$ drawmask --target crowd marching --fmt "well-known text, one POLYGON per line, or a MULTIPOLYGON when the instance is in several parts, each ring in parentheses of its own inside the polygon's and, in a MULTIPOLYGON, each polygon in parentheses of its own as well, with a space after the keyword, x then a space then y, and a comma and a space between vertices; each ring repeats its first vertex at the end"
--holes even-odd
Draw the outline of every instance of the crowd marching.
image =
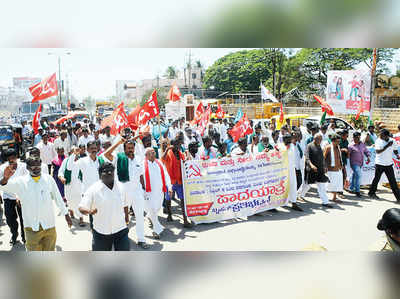
MULTIPOLYGON (((102 125, 102 119, 77 121, 73 118, 62 123, 49 123, 39 128, 32 141, 32 147, 28 149, 25 161, 20 161, 18 152, 13 149, 6 150, 3 154, 5 161, 0 167, 0 184, 6 220, 12 235, 10 243, 14 245, 18 242, 19 231, 27 250, 54 250, 57 238, 53 205, 53 199, 68 225, 89 226, 93 237, 92 250, 129 250, 128 225, 134 220, 138 247, 145 249, 149 248, 144 236, 145 216, 149 219, 154 239, 162 239, 164 227, 159 220, 159 212, 163 209, 168 221, 172 221, 171 201, 179 201, 184 227, 190 229, 193 225, 185 214, 181 161, 189 159, 219 159, 232 156, 249 155, 272 151, 288 151, 289 166, 289 200, 291 209, 302 212, 301 203, 312 185, 316 185, 323 207, 330 208, 341 203, 340 198, 346 197, 344 190, 360 197, 360 177, 365 155, 368 163, 370 154, 366 146, 375 145, 376 163, 375 177, 369 188, 368 197, 375 197, 380 176, 385 172, 396 199, 400 203, 400 195, 394 173, 392 155, 398 155, 396 144, 388 130, 372 124, 365 132, 353 132, 350 139, 348 131, 336 129, 334 123, 322 124, 308 123, 306 127, 290 127, 290 121, 277 130, 274 122, 268 124, 250 120, 251 133, 237 139, 231 134, 234 124, 233 120, 212 118, 202 133, 198 125, 181 118, 169 121, 161 119, 163 130, 153 128, 160 128, 155 118, 136 130, 125 128, 115 135, 111 134, 111 127, 102 125), (353 171, 351 178, 347 175, 346 167, 348 163, 353 171)), ((23 122, 23 136, 32 130, 31 125, 23 122)))

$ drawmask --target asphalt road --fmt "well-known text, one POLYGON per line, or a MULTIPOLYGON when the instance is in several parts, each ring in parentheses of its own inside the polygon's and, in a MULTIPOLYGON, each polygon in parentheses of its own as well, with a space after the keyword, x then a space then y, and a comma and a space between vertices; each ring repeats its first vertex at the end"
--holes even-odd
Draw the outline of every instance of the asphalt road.
MULTIPOLYGON (((346 197, 341 204, 334 204, 335 209, 323 209, 315 188, 311 189, 305 202, 298 202, 305 212, 294 211, 287 207, 280 207, 277 213, 269 211, 264 212, 259 216, 252 216, 247 219, 236 219, 218 223, 197 225, 192 229, 186 229, 182 227, 182 219, 177 203, 173 202, 173 222, 166 222, 166 216, 160 212, 160 221, 166 228, 160 240, 154 240, 146 218, 145 229, 146 241, 150 244, 153 251, 297 251, 306 249, 313 245, 322 246, 329 251, 364 251, 374 249, 378 250, 383 238, 383 233, 376 229, 377 223, 385 210, 394 207, 399 207, 390 189, 380 187, 377 193, 380 199, 369 199, 366 195, 367 190, 363 190, 365 196, 361 199, 345 192, 346 197)), ((73 221, 74 225, 69 229, 64 218, 56 215, 57 242, 56 251, 90 251, 92 238, 86 216, 87 227, 79 228, 77 220, 73 221)), ((7 251, 11 250, 18 251, 25 250, 24 244, 20 243, 12 247, 9 243, 11 235, 2 210, 1 212, 0 231, 0 250, 7 251)), ((132 218, 130 225, 131 250, 141 250, 136 244, 135 222, 132 218)), ((54 211, 58 214, 58 208, 54 205, 54 211)))

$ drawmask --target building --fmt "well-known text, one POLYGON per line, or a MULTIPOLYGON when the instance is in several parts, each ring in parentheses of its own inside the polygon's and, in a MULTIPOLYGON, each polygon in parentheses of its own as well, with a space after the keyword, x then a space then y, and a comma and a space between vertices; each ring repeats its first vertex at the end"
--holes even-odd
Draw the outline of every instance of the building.
POLYGON ((13 78, 13 87, 17 89, 28 89, 35 84, 39 83, 41 80, 41 78, 29 77, 17 77, 13 78))
POLYGON ((140 101, 146 92, 151 89, 163 87, 169 88, 175 83, 181 90, 184 89, 188 91, 188 93, 194 93, 195 90, 202 88, 204 73, 203 68, 194 66, 190 69, 177 70, 177 78, 171 79, 163 78, 158 76, 158 77, 151 79, 145 79, 137 82, 135 92, 136 98, 140 101))
POLYGON ((130 80, 117 80, 116 83, 116 96, 119 102, 130 103, 138 98, 136 94, 136 81, 130 80))

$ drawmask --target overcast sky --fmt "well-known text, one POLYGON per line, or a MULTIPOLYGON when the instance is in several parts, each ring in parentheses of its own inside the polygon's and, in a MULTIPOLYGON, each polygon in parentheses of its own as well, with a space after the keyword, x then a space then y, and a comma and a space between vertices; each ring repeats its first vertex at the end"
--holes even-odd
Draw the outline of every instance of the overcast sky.
MULTIPOLYGON (((68 73, 71 93, 79 99, 90 95, 99 98, 115 95, 115 80, 137 80, 155 78, 158 73, 163 74, 168 66, 173 65, 179 69, 183 68, 185 57, 189 54, 189 49, 179 48, 155 48, 147 49, 143 48, 97 49, 50 49, 36 48, 28 49, 24 48, 8 49, 2 48, 0 52, 0 86, 5 87, 12 86, 12 78, 21 76, 38 77, 42 78, 56 72, 58 78, 58 55, 61 55, 61 67, 62 79, 68 73), (68 51, 71 55, 65 55, 68 51)), ((193 61, 200 60, 206 68, 211 65, 219 58, 229 53, 241 50, 236 48, 197 48, 191 50, 193 61)), ((395 72, 396 62, 392 64, 392 72, 395 72)), ((400 55, 396 55, 394 61, 398 61, 400 55)))

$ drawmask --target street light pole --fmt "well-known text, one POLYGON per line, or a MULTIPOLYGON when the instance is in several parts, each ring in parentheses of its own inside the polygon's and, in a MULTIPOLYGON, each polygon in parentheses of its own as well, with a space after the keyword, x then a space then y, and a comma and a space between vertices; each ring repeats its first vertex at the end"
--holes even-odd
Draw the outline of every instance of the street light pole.
POLYGON ((59 76, 59 80, 60 84, 59 89, 59 98, 60 110, 62 107, 62 97, 61 99, 62 93, 61 95, 62 89, 61 72, 61 58, 62 57, 58 56, 58 62, 59 76))

